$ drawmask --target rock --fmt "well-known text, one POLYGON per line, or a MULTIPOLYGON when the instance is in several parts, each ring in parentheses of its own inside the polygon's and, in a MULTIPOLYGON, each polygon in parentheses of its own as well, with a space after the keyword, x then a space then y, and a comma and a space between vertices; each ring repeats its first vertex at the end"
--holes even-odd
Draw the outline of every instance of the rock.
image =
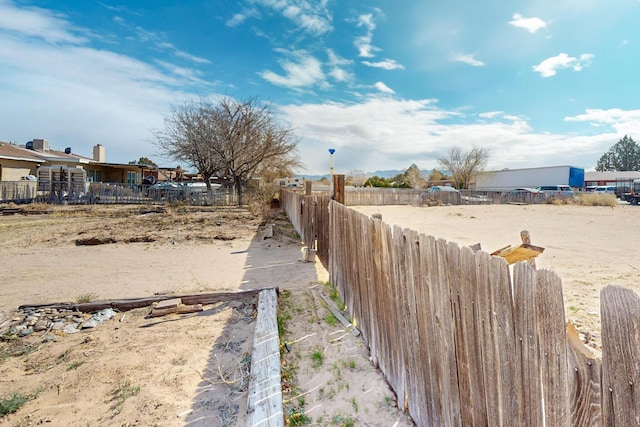
POLYGON ((99 312, 92 315, 92 319, 94 319, 101 323, 112 318, 116 316, 116 313, 113 309, 110 308, 99 311, 99 312))
POLYGON ((91 328, 95 328, 100 322, 93 318, 91 318, 82 324, 81 328, 84 329, 91 328))
POLYGON ((53 323, 51 327, 53 331, 54 330, 58 330, 62 329, 65 325, 65 322, 61 321, 57 321, 53 323))
POLYGON ((33 328, 27 327, 29 328, 22 329, 19 333, 20 336, 24 337, 30 335, 34 332, 33 328))
POLYGON ((73 334, 79 332, 75 325, 69 324, 70 325, 66 325, 63 329, 63 332, 67 334, 73 334))
POLYGON ((25 322, 28 323, 33 322, 35 323, 38 319, 39 318, 34 315, 30 315, 26 317, 25 322))
POLYGON ((46 330, 49 322, 45 320, 39 320, 34 324, 33 328, 35 332, 38 332, 46 330))
POLYGON ((44 340, 44 342, 52 342, 57 341, 57 337, 53 334, 47 334, 47 335, 44 340))

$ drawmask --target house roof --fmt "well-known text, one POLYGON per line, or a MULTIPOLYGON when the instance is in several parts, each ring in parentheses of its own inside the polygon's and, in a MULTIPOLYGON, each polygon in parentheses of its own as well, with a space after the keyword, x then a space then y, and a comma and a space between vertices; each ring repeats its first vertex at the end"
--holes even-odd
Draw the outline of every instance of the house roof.
POLYGON ((34 151, 25 149, 5 142, 0 142, 0 159, 13 160, 24 161, 38 163, 42 162, 45 160, 34 151))
POLYGON ((618 179, 640 179, 640 172, 636 171, 597 171, 593 172, 585 172, 585 181, 614 181, 618 179))

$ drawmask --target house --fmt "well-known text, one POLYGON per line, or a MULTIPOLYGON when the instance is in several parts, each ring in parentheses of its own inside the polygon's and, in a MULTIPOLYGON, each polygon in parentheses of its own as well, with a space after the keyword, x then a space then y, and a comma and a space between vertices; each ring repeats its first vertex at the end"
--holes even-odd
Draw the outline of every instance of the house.
POLYGON ((629 181, 631 182, 636 179, 640 179, 640 171, 596 171, 594 172, 585 172, 585 187, 602 186, 616 186, 618 181, 629 181))
POLYGON ((0 181, 19 181, 24 177, 31 175, 35 175, 36 169, 43 163, 43 159, 35 153, 6 142, 0 142, 0 181))
POLYGON ((86 178, 88 182, 99 182, 137 185, 141 183, 144 170, 150 168, 146 165, 109 163, 106 162, 106 148, 99 143, 93 147, 93 157, 87 157, 73 153, 71 147, 67 147, 64 151, 55 150, 50 147, 48 139, 34 139, 23 146, 0 142, 0 181, 19 181, 22 177, 30 175, 37 175, 37 170, 40 166, 68 168, 80 168, 86 171, 86 178))

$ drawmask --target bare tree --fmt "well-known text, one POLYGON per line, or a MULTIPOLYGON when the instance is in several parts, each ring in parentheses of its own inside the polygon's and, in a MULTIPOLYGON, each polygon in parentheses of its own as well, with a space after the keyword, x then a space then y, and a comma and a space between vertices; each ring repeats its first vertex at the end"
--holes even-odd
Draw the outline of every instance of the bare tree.
POLYGON ((411 188, 418 189, 422 188, 426 186, 426 182, 421 171, 416 164, 412 164, 405 172, 406 179, 411 184, 411 188))
POLYGON ((358 187, 362 187, 366 181, 370 176, 370 175, 361 170, 351 170, 347 175, 346 182, 347 180, 347 185, 352 185, 358 187))
POLYGON ((456 188, 460 189, 464 189, 468 188, 472 177, 485 168, 489 157, 489 152, 486 148, 473 147, 471 151, 467 152, 462 151, 460 147, 454 146, 449 151, 446 157, 439 158, 438 160, 443 169, 450 171, 456 188))
POLYGON ((273 116, 270 106, 259 104, 255 98, 240 101, 227 97, 221 97, 215 102, 203 99, 172 107, 171 113, 164 121, 164 129, 154 132, 156 145, 163 155, 191 164, 205 180, 208 190, 211 191, 210 178, 214 176, 225 177, 232 182, 241 205, 244 188, 252 179, 260 178, 260 174, 276 170, 289 173, 301 164, 296 152, 298 140, 291 129, 279 125, 273 116))

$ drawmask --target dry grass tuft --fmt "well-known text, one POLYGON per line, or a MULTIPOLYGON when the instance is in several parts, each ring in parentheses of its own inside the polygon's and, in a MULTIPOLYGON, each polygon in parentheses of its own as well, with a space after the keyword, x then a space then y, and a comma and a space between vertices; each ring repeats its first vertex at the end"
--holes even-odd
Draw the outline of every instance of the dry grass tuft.
POLYGON ((614 194, 585 193, 577 195, 578 196, 574 197, 573 204, 585 206, 607 206, 614 207, 618 205, 618 202, 614 194))

